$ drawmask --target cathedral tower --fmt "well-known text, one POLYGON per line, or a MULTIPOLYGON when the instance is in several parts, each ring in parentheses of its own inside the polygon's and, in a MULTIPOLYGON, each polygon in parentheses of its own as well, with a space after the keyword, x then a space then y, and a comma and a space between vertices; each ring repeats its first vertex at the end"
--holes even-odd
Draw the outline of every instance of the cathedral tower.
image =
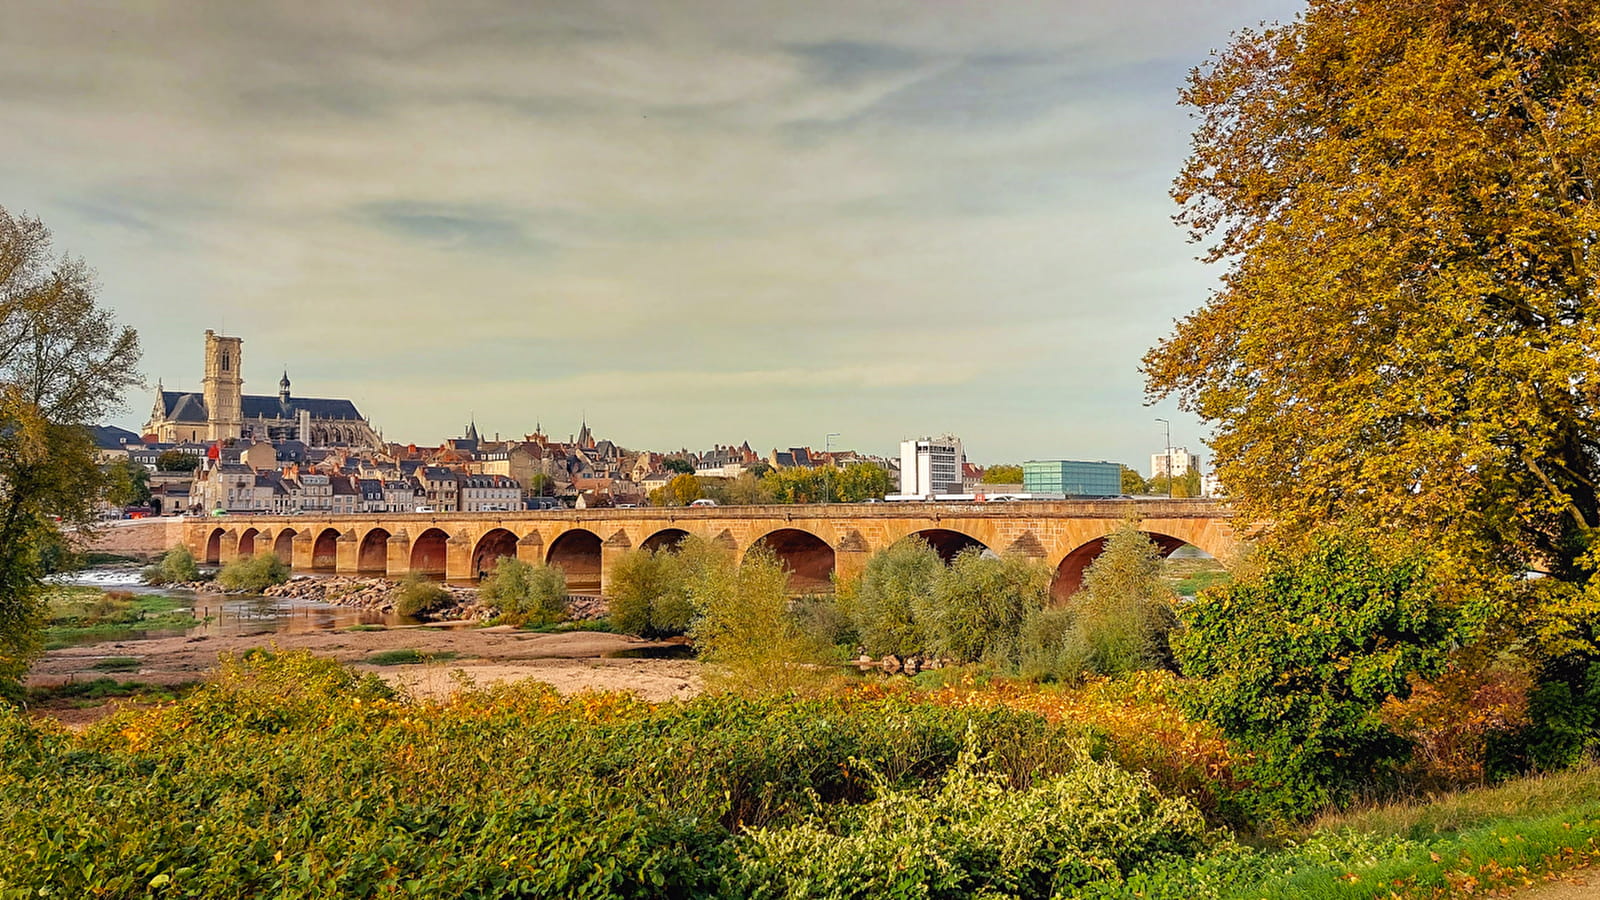
POLYGON ((203 381, 203 396, 209 419, 209 439, 215 441, 241 437, 243 423, 242 402, 242 338, 224 337, 209 329, 205 333, 205 375, 203 381))

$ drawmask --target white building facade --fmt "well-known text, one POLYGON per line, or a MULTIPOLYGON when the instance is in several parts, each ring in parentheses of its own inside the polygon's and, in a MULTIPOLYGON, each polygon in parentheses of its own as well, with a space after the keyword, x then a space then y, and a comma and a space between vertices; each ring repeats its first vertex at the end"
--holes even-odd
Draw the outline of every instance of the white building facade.
POLYGON ((1200 457, 1196 454, 1190 453, 1185 447, 1174 447, 1162 453, 1151 454, 1151 477, 1170 476, 1176 478, 1183 478, 1191 471, 1198 471, 1200 467, 1200 457))
POLYGON ((927 498, 937 494, 960 494, 963 490, 964 450, 960 439, 950 434, 937 437, 904 440, 901 444, 900 495, 910 497, 918 496, 927 498))

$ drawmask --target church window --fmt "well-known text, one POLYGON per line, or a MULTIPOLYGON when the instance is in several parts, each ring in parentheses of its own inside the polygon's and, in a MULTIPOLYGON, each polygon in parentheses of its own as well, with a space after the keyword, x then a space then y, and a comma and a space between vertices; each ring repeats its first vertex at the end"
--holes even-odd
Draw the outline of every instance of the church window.
POLYGON ((221 354, 221 370, 225 372, 230 370, 230 355, 226 351, 221 354))

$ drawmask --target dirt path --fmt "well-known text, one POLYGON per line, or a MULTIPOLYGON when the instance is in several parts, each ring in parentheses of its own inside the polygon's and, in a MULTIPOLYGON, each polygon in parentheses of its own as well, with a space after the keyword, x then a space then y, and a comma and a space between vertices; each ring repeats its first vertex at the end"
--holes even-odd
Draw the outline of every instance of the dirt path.
POLYGON ((1511 895, 1516 900, 1595 900, 1600 897, 1600 876, 1596 876, 1591 870, 1586 869, 1569 872, 1551 883, 1533 886, 1511 895))
MULTIPOLYGON (((216 665, 219 654, 272 647, 282 650, 306 650, 377 674, 422 696, 444 697, 455 689, 458 668, 479 685, 533 677, 569 694, 587 690, 630 690, 651 701, 693 697, 702 688, 698 662, 680 658, 630 658, 639 655, 665 655, 681 648, 677 645, 597 632, 538 634, 506 628, 445 627, 423 625, 394 627, 380 631, 330 631, 188 638, 180 637, 94 644, 51 651, 31 670, 28 684, 37 686, 92 680, 109 674, 94 665, 116 656, 139 659, 138 671, 117 671, 112 677, 161 685, 181 684, 204 678, 216 665), (421 664, 381 666, 366 662, 374 652, 414 649, 425 655, 454 654, 453 658, 421 664)), ((69 717, 77 725, 96 716, 91 710, 69 717)))

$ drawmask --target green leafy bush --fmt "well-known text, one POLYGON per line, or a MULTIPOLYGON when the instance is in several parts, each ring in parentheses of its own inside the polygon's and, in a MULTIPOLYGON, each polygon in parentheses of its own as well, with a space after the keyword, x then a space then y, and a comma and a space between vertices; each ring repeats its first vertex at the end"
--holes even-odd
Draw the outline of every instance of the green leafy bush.
POLYGON ((925 649, 960 662, 982 662, 1013 672, 1021 662, 1021 637, 1024 620, 1041 608, 1049 592, 1050 570, 1035 561, 1018 557, 993 558, 970 548, 962 552, 936 578, 931 592, 912 598, 913 615, 925 649))
POLYGON ((164 584, 189 583, 200 580, 200 575, 196 561, 188 547, 180 544, 167 551, 158 563, 143 570, 141 576, 146 583, 155 585, 164 584))
POLYGON ((273 585, 285 583, 290 575, 290 567, 273 553, 265 552, 249 557, 242 557, 224 566, 217 576, 218 583, 226 590, 260 592, 273 585))
POLYGON ((1074 621, 1061 656, 1063 663, 1079 672, 1057 672, 1058 676, 1069 678, 1084 674, 1115 676, 1141 669, 1173 668, 1168 636, 1177 623, 1172 592, 1163 581, 1160 549, 1131 521, 1125 521, 1111 534, 1101 553, 1086 570, 1082 589, 1070 599, 1074 621))
POLYGON ((854 590, 853 604, 857 628, 864 651, 873 656, 893 655, 908 656, 923 652, 925 648, 914 610, 914 601, 929 595, 944 569, 941 559, 928 543, 919 539, 907 539, 895 543, 870 557, 854 590))
POLYGON ((402 581, 394 597, 394 610, 399 615, 413 617, 424 617, 447 606, 451 600, 451 595, 439 584, 417 573, 410 573, 402 581))
POLYGON ((1184 800, 1163 797, 1144 776, 1135 776, 1106 763, 1085 761, 1065 774, 1037 781, 1024 790, 1010 790, 996 774, 980 770, 969 750, 944 777, 936 793, 884 789, 870 802, 827 820, 814 819, 792 827, 754 830, 744 851, 744 889, 751 897, 1055 897, 1090 882, 1117 882, 1137 868, 1178 855, 1190 856, 1202 848, 1206 829, 1202 816, 1184 800))
POLYGON ((689 567, 675 550, 641 550, 626 552, 613 563, 608 581, 609 615, 612 625, 619 632, 654 638, 686 634, 691 624, 694 611, 689 601, 687 581, 689 567))
POLYGON ((486 603, 499 609, 501 621, 513 624, 548 625, 566 619, 568 614, 566 577, 560 568, 532 564, 510 557, 502 557, 495 569, 481 584, 480 597, 486 603))
POLYGON ((1433 676, 1441 666, 1451 638, 1452 615, 1439 603, 1425 564, 1417 557, 1383 552, 1357 538, 1331 532, 1296 550, 1268 549, 1262 553, 1259 573, 1207 592, 1179 612, 1186 627, 1173 642, 1184 675, 1201 680, 1192 698, 1192 711, 1209 720, 1254 753, 1254 759, 1240 770, 1255 785, 1244 798, 1250 818, 1298 818, 1316 811, 1358 787, 1381 785, 1408 755, 1408 744, 1384 725, 1378 712, 1387 698, 1407 695, 1409 675, 1433 676))
POLYGON ((747 829, 830 820, 875 795, 939 782, 971 740, 974 772, 989 787, 1018 791, 1073 770, 1085 756, 1080 729, 1008 710, 956 710, 894 698, 744 698, 722 695, 654 707, 623 694, 562 697, 544 686, 526 684, 467 691, 444 703, 407 702, 378 680, 304 653, 228 656, 218 679, 170 705, 124 711, 76 735, 0 710, 0 884, 29 893, 48 886, 58 896, 144 896, 153 882, 167 894, 196 896, 704 896, 741 882, 736 852, 747 829))
POLYGON ((1042 607, 1029 615, 1023 624, 1020 640, 1020 673, 1022 677, 1037 681, 1072 681, 1080 677, 1087 667, 1087 663, 1077 651, 1079 646, 1072 641, 1075 617, 1072 610, 1064 607, 1042 607))
POLYGON ((696 550, 688 583, 689 599, 697 612, 690 634, 702 660, 720 667, 740 689, 759 691, 788 691, 815 677, 810 666, 826 656, 822 641, 805 631, 790 609, 787 571, 771 552, 758 545, 737 564, 730 555, 712 548, 708 554, 696 550))

